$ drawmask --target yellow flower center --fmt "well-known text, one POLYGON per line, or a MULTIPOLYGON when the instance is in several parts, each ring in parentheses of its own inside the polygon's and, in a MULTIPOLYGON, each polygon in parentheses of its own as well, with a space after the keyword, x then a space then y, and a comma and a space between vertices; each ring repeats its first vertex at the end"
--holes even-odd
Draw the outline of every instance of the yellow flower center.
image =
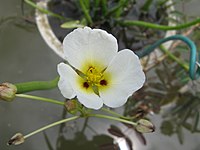
POLYGON ((83 82, 82 81, 82 86, 86 89, 93 89, 94 92, 97 93, 98 89, 103 87, 107 86, 108 82, 107 81, 104 77, 103 73, 94 67, 92 66, 90 66, 87 70, 85 74, 85 78, 83 82))
POLYGON ((98 95, 99 95, 99 90, 104 90, 108 88, 110 83, 109 78, 110 80, 110 76, 109 74, 104 72, 103 69, 103 67, 98 63, 94 63, 94 65, 89 64, 85 63, 87 64, 84 64, 83 69, 80 69, 83 71, 81 77, 79 81, 78 81, 83 89, 88 92, 93 92, 98 95))
POLYGON ((86 78, 87 82, 91 84, 91 85, 100 86, 103 79, 103 74, 93 67, 89 67, 89 68, 86 73, 86 78))

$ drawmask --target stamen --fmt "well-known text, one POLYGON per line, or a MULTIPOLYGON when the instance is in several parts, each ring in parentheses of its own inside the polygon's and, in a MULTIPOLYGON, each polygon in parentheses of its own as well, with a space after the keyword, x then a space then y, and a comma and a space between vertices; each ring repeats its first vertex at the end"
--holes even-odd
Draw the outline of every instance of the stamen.
POLYGON ((107 85, 107 81, 105 80, 101 80, 100 83, 100 85, 105 86, 107 85))
POLYGON ((86 76, 87 82, 88 82, 93 85, 98 86, 99 85, 101 80, 102 80, 103 76, 103 74, 96 69, 96 68, 91 66, 91 68, 90 66, 86 74, 87 78, 86 76))
POLYGON ((85 73, 84 82, 82 83, 83 89, 84 87, 87 91, 89 88, 93 90, 93 92, 99 96, 99 88, 102 86, 107 86, 108 84, 107 80, 104 79, 104 75, 103 75, 102 71, 100 71, 94 67, 92 66, 91 65, 85 73))
POLYGON ((88 82, 84 82, 83 85, 83 87, 87 88, 85 89, 89 88, 89 86, 88 82))

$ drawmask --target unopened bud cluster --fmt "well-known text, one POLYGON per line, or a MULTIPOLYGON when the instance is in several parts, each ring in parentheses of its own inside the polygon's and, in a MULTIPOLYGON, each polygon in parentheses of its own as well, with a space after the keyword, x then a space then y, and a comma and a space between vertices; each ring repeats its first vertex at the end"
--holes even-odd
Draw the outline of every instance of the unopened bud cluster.
POLYGON ((25 140, 23 134, 19 133, 15 134, 8 142, 7 145, 18 145, 24 143, 25 140))
POLYGON ((17 91, 17 87, 14 85, 10 83, 6 83, 8 82, 0 84, 0 99, 7 101, 12 101, 15 97, 15 95, 17 91))
POLYGON ((135 127, 138 132, 145 133, 154 132, 155 130, 155 126, 149 121, 144 119, 140 119, 137 123, 136 127, 135 127))
POLYGON ((77 101, 78 100, 73 99, 71 100, 69 100, 65 102, 65 107, 68 112, 72 114, 76 114, 78 111, 78 106, 79 108, 77 101))

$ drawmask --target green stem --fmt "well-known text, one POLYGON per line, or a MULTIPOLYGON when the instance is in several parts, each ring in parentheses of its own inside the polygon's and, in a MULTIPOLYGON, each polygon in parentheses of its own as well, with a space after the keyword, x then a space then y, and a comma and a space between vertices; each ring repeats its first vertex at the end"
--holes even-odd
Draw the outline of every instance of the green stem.
POLYGON ((130 120, 132 118, 126 117, 113 111, 109 109, 105 108, 101 108, 101 110, 110 114, 114 115, 123 119, 130 120))
POLYGON ((88 118, 85 118, 84 124, 82 129, 81 132, 81 133, 85 133, 84 132, 87 126, 88 120, 90 118, 86 117, 88 118))
POLYGON ((96 134, 100 134, 94 129, 93 130, 93 126, 92 128, 88 123, 87 128, 90 129, 94 134, 98 135, 96 134))
POLYGON ((153 0, 146 0, 146 1, 142 7, 141 10, 145 12, 149 11, 149 8, 152 4, 153 0))
POLYGON ((90 0, 85 0, 83 1, 86 8, 88 11, 90 8, 90 0))
POLYGON ((137 124, 137 123, 123 119, 114 117, 113 116, 109 116, 100 114, 88 114, 88 117, 94 117, 108 119, 117 121, 125 123, 130 124, 134 126, 138 125, 137 124))
POLYGON ((120 1, 117 6, 116 6, 109 10, 108 11, 106 15, 106 16, 110 16, 115 13, 116 18, 117 17, 121 17, 119 16, 124 12, 123 9, 128 3, 130 1, 126 0, 120 0, 120 1))
POLYGON ((99 6, 100 8, 99 3, 100 5, 100 0, 95 0, 94 9, 94 18, 96 18, 98 12, 99 6))
POLYGON ((17 88, 17 94, 19 94, 33 91, 40 90, 45 90, 52 89, 56 87, 57 87, 57 82, 58 84, 59 77, 56 77, 56 78, 50 81, 34 81, 30 82, 20 83, 15 84, 15 85, 17 88))
POLYGON ((68 19, 64 17, 50 11, 44 8, 40 7, 36 4, 30 0, 24 0, 25 2, 34 8, 39 10, 40 11, 45 14, 47 14, 54 17, 64 20, 66 20, 68 19))
POLYGON ((88 10, 85 5, 83 0, 79 0, 80 5, 82 10, 84 14, 86 19, 90 25, 94 23, 93 22, 90 15, 88 10))
POLYGON ((189 66, 181 60, 178 58, 172 53, 163 46, 160 46, 161 51, 165 53, 169 58, 175 61, 188 72, 189 70, 189 66))
POLYGON ((75 116, 70 118, 69 118, 58 121, 43 127, 28 134, 24 136, 24 139, 26 139, 34 135, 47 129, 60 124, 65 123, 69 121, 75 120, 81 117, 79 116, 75 116))
POLYGON ((102 0, 101 2, 102 8, 102 12, 104 17, 107 13, 107 8, 108 10, 107 5, 107 0, 102 0))
POLYGON ((51 103, 60 105, 64 105, 64 102, 59 101, 57 100, 46 98, 35 96, 23 94, 16 94, 16 97, 27 98, 29 99, 41 101, 51 103))
POLYGON ((199 18, 195 20, 187 23, 175 26, 173 26, 161 25, 147 22, 134 20, 126 20, 122 21, 122 20, 117 21, 117 23, 123 26, 138 26, 150 28, 154 29, 163 30, 178 30, 189 27, 198 23, 200 23, 200 18, 199 18))

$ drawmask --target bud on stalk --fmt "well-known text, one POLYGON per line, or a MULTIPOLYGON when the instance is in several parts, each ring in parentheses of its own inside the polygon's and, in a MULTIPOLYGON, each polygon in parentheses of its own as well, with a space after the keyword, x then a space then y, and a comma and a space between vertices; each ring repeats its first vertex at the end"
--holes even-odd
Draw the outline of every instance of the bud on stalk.
POLYGON ((136 127, 135 127, 137 131, 143 133, 148 133, 156 131, 155 130, 155 126, 149 121, 144 119, 140 119, 137 123, 136 127))
POLYGON ((78 100, 73 99, 71 100, 67 100, 65 103, 65 107, 68 112, 74 115, 78 112, 78 106, 79 108, 77 101, 78 100))
POLYGON ((15 134, 8 142, 7 145, 18 145, 24 143, 25 140, 23 134, 19 133, 15 134))
POLYGON ((0 99, 2 99, 2 100, 10 102, 11 101, 15 98, 15 95, 17 91, 17 87, 14 85, 10 83, 6 83, 8 82, 0 84, 0 99))

